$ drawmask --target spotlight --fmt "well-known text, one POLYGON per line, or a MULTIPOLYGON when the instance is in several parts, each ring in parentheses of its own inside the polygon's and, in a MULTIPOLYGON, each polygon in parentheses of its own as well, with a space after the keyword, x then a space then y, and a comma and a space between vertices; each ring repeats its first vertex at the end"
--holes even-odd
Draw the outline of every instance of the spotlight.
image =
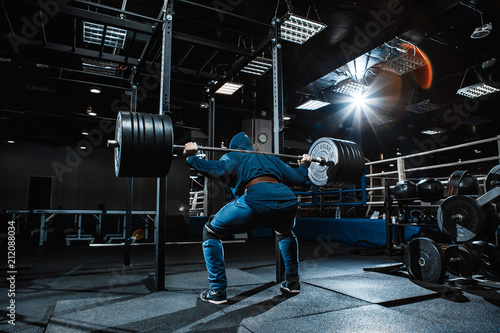
POLYGON ((361 108, 365 106, 365 99, 363 95, 362 94, 358 94, 353 96, 352 97, 352 101, 357 107, 361 108))
POLYGON ((431 135, 429 136, 440 134, 444 132, 444 130, 440 128, 433 128, 431 129, 426 129, 421 131, 421 134, 427 135, 431 135))
POLYGON ((492 28, 492 24, 490 23, 488 23, 484 25, 476 28, 470 37, 473 39, 478 39, 483 38, 487 36, 491 33, 492 28))
POLYGON ((8 140, 7 143, 12 144, 16 143, 15 142, 14 140, 8 140))
POLYGON ((93 111, 93 110, 91 106, 88 106, 86 110, 87 114, 87 115, 91 116, 95 116, 98 115, 94 112, 93 111))
POLYGON ((90 90, 90 92, 95 94, 99 94, 101 93, 101 89, 97 87, 92 87, 90 90))

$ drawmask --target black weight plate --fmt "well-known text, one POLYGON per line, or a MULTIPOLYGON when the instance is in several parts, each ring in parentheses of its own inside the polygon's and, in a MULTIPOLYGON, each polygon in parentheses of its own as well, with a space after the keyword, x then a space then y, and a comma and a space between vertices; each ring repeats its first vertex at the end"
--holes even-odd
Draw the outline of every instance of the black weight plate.
POLYGON ((345 188, 349 186, 352 169, 351 166, 350 154, 348 149, 343 140, 331 139, 339 148, 339 164, 340 168, 335 177, 335 187, 345 188))
POLYGON ((355 185, 359 183, 362 177, 364 170, 364 155, 359 146, 355 142, 343 140, 342 141, 346 148, 348 153, 348 158, 349 162, 348 164, 350 172, 349 173, 346 180, 346 187, 355 185))
POLYGON ((421 281, 436 283, 440 283, 443 281, 446 271, 444 263, 445 263, 445 258, 443 253, 435 241, 428 238, 420 237, 421 238, 416 238, 409 242, 405 250, 404 257, 404 262, 408 272, 412 278, 421 281))
POLYGON ((481 269, 485 274, 494 279, 500 280, 500 249, 497 245, 485 242, 486 241, 475 241, 471 243, 472 248, 478 252, 480 256, 480 262, 481 269))
POLYGON ((155 144, 155 130, 153 116, 154 115, 145 113, 141 116, 143 117, 144 133, 143 140, 144 138, 143 165, 142 169, 144 173, 143 176, 149 175, 149 177, 156 177, 155 172, 157 162, 156 161, 158 154, 155 144))
POLYGON ((338 140, 338 144, 342 145, 344 153, 343 157, 342 162, 344 166, 344 172, 339 180, 342 183, 341 187, 346 188, 351 187, 352 185, 355 171, 354 166, 354 157, 355 159, 354 153, 349 145, 343 140, 338 140))
POLYGON ((133 153, 131 161, 129 164, 130 173, 129 173, 124 176, 130 177, 139 176, 137 168, 137 164, 141 162, 142 156, 141 152, 139 148, 140 143, 139 134, 138 127, 139 129, 139 123, 137 113, 131 112, 130 114, 131 118, 131 122, 132 144, 132 151, 133 153))
POLYGON ((337 170, 333 178, 329 175, 326 185, 332 187, 342 187, 342 181, 345 177, 346 169, 348 161, 346 161, 345 156, 346 155, 343 144, 337 140, 330 138, 327 139, 330 140, 331 144, 335 146, 338 152, 337 170))
POLYGON ((165 177, 168 174, 170 169, 173 155, 173 149, 174 139, 173 126, 170 118, 166 115, 160 116, 163 123, 164 130, 163 133, 163 143, 161 151, 163 152, 162 159, 162 173, 165 177))
POLYGON ((483 211, 474 198, 467 196, 457 195, 446 198, 440 205, 437 214, 437 220, 440 230, 449 238, 454 241, 463 242, 473 240, 477 238, 483 227, 485 218, 483 211))
POLYGON ((484 182, 484 184, 486 192, 487 192, 494 188, 498 186, 500 186, 500 164, 491 169, 486 178, 484 182))
POLYGON ((128 177, 132 172, 134 154, 133 147, 133 131, 132 118, 130 112, 120 112, 117 117, 115 132, 115 140, 119 143, 119 147, 115 148, 115 175, 118 177, 128 177))
POLYGON ((144 123, 144 115, 141 113, 133 113, 136 117, 137 123, 137 136, 136 140, 137 144, 137 153, 134 159, 134 175, 138 175, 147 171, 148 166, 144 162, 146 158, 146 135, 144 123))
POLYGON ((115 173, 116 177, 120 177, 120 170, 122 163, 121 164, 122 158, 121 154, 122 150, 122 141, 123 143, 122 134, 123 130, 122 125, 123 121, 121 112, 119 113, 117 117, 116 123, 115 126, 115 141, 117 141, 118 145, 118 146, 114 148, 114 161, 115 173))
POLYGON ((481 257, 481 269, 489 276, 495 279, 500 280, 500 248, 496 245, 487 243, 486 248, 485 255, 481 257))
POLYGON ((154 142, 154 157, 152 156, 151 163, 155 165, 151 170, 152 176, 157 177, 165 177, 168 175, 171 165, 173 150, 173 128, 170 117, 166 115, 156 115, 152 115, 154 124, 154 137, 152 138, 154 142))
POLYGON ((350 147, 353 152, 353 175, 352 182, 353 180, 353 185, 355 185, 359 183, 362 177, 364 170, 364 157, 362 157, 361 151, 359 147, 356 143, 352 142, 347 142, 348 146, 350 147))
POLYGON ((343 183, 343 187, 346 188, 353 186, 356 182, 355 178, 356 168, 356 154, 354 150, 352 148, 349 142, 345 141, 346 140, 341 140, 342 145, 343 144, 345 152, 346 168, 345 178, 342 183, 343 183))
POLYGON ((471 276, 477 272, 480 268, 481 264, 481 259, 480 255, 477 251, 462 244, 456 244, 448 247, 444 252, 446 260, 446 266, 449 272, 455 275, 460 276, 471 276))

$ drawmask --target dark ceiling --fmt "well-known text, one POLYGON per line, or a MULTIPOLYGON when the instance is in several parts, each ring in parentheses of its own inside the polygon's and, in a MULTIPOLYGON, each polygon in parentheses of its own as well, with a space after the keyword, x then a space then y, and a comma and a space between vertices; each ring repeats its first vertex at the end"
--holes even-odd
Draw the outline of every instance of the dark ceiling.
MULTIPOLYGON (((311 1, 175 0, 173 22, 171 115, 177 138, 193 127, 207 133, 208 113, 199 104, 208 100, 206 89, 210 82, 223 80, 240 57, 250 57, 254 48, 268 36, 273 17, 283 17, 287 11, 325 23, 328 27, 303 45, 282 41, 285 114, 292 118, 284 122, 285 151, 296 142, 310 142, 324 135, 359 142, 368 158, 393 157, 399 151, 406 153, 449 145, 498 135, 500 92, 469 101, 456 94, 457 89, 479 82, 478 75, 500 87, 499 57, 500 1, 405 0, 375 1, 361 0, 311 1), (374 103, 369 114, 348 111, 350 103, 344 95, 332 91, 335 80, 331 78, 355 58, 363 81, 371 87, 366 92, 374 103), (403 75, 397 75, 372 64, 384 60, 385 54, 399 48, 404 44, 416 47, 427 56, 429 64, 403 75), (329 101, 332 105, 313 111, 294 109, 305 97, 317 97, 329 101), (491 21, 492 33, 482 39, 471 39, 471 34, 476 28, 491 21), (410 106, 423 101, 434 104, 434 110, 424 113, 410 112, 410 106), (444 132, 435 137, 422 135, 421 130, 439 127, 444 132)), ((138 84, 138 112, 158 113, 161 47, 160 14, 164 1, 114 0, 90 1, 78 0, 42 0, 37 2, 24 0, 2 0, 0 4, 1 30, 0 72, 2 76, 0 94, 0 139, 45 143, 53 145, 75 144, 82 139, 81 131, 97 128, 102 121, 113 123, 118 111, 128 109, 130 81, 138 84), (83 42, 84 21, 128 30, 123 49, 83 42), (95 86, 102 88, 101 94, 91 94, 88 89, 95 86), (86 114, 89 106, 98 114, 94 117, 86 114), (100 61, 99 72, 88 67, 100 61), (110 63, 106 72, 102 62, 110 63)), ((272 70, 261 76, 239 73, 230 79, 245 85, 232 96, 216 96, 216 143, 228 139, 242 128, 242 119, 269 117, 272 111, 272 70)), ((266 47, 259 56, 271 58, 270 48, 266 47)))

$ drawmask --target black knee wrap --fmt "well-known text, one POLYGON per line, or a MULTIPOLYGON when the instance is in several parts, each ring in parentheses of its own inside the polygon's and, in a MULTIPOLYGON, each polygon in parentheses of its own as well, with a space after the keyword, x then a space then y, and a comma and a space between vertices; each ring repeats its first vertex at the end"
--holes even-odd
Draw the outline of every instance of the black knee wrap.
POLYGON ((210 222, 213 218, 213 214, 211 217, 210 215, 209 221, 204 225, 202 233, 202 241, 205 242, 206 240, 213 239, 221 239, 222 236, 218 235, 212 228, 210 224, 210 222))
POLYGON ((285 239, 290 237, 294 238, 295 237, 295 233, 294 235, 293 231, 291 231, 289 232, 284 234, 280 234, 276 232, 276 234, 279 242, 280 241, 281 241, 285 239))

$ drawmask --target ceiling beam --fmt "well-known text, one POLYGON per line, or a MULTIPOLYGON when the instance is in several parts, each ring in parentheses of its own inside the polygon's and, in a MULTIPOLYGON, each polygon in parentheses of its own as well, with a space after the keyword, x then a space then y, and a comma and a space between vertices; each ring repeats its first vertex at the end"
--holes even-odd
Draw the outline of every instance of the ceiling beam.
POLYGON ((93 12, 73 7, 66 5, 60 7, 60 12, 68 15, 91 21, 124 29, 129 30, 140 32, 151 35, 153 32, 153 24, 146 24, 133 21, 127 19, 123 19, 101 13, 93 12))
POLYGON ((137 66, 139 62, 138 59, 133 58, 125 56, 109 54, 103 52, 100 56, 100 51, 96 50, 91 50, 82 48, 78 48, 73 49, 73 46, 59 44, 57 43, 48 42, 46 46, 43 45, 43 42, 35 40, 28 40, 26 44, 28 46, 42 49, 46 49, 86 57, 101 60, 115 62, 121 64, 126 64, 132 66, 137 66))
POLYGON ((113 11, 120 14, 125 15, 136 17, 147 20, 152 22, 156 22, 161 23, 161 20, 146 16, 140 14, 109 6, 104 5, 86 0, 72 0, 72 2, 82 4, 86 6, 90 6, 107 10, 113 11))
POLYGON ((210 47, 225 51, 232 52, 236 54, 248 57, 252 56, 253 54, 252 50, 240 48, 223 42, 216 41, 209 39, 180 32, 174 31, 173 34, 173 38, 175 39, 184 41, 196 44, 210 47))

